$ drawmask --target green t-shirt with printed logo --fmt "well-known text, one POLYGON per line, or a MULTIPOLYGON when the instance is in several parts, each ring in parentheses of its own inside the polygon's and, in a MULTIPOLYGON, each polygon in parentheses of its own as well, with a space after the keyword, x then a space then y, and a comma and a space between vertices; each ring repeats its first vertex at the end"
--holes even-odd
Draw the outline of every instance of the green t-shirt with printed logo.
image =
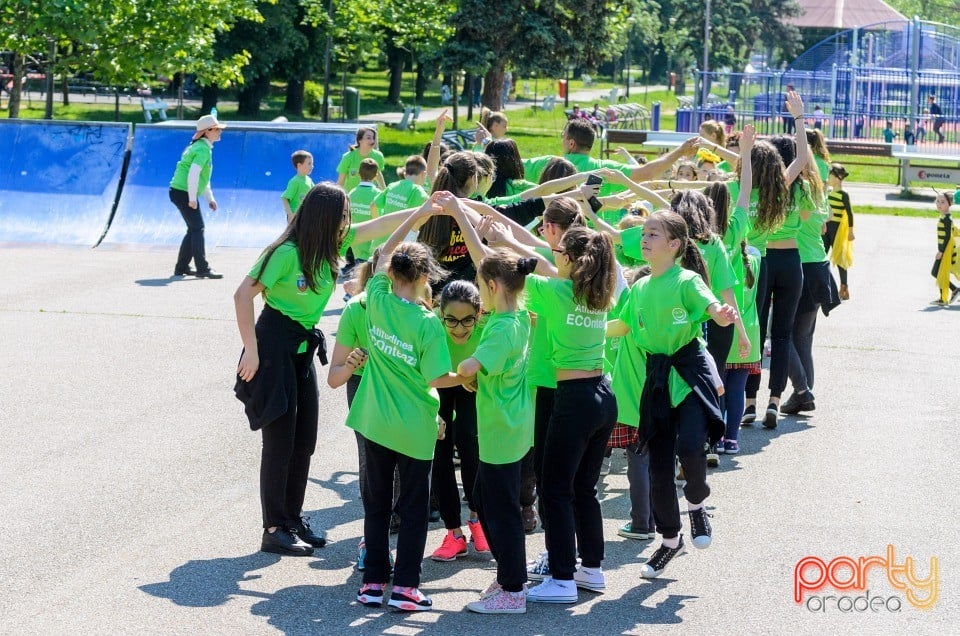
POLYGON ((421 305, 403 300, 392 293, 390 279, 381 271, 371 279, 366 289, 367 299, 368 362, 345 424, 369 440, 394 451, 415 459, 428 461, 432 459, 438 432, 437 415, 439 404, 436 390, 429 387, 429 383, 451 371, 450 354, 447 348, 445 331, 439 318, 421 305))
POLYGON ((315 185, 309 175, 301 175, 297 174, 289 180, 286 189, 280 197, 287 200, 291 210, 295 214, 298 210, 303 199, 309 191, 315 185))
MULTIPOLYGON (((296 245, 292 242, 285 242, 278 246, 269 259, 262 274, 260 274, 261 265, 267 253, 261 256, 247 275, 257 280, 265 286, 264 297, 265 303, 309 329, 315 328, 336 286, 336 274, 332 272, 328 263, 324 262, 315 276, 316 291, 310 290, 304 277, 296 245)), ((342 254, 352 243, 356 231, 351 227, 341 247, 342 254)))
MULTIPOLYGON (((351 298, 342 311, 335 338, 335 342, 351 350, 359 347, 369 351, 369 341, 366 323, 366 296, 365 291, 351 298)), ((353 375, 362 376, 366 365, 355 370, 353 375)))
POLYGON ((556 369, 590 371, 603 369, 604 352, 607 312, 592 310, 574 300, 572 280, 531 275, 526 280, 526 307, 537 315, 537 328, 545 327, 550 342, 552 362, 556 369))
POLYGON ((376 198, 374 202, 377 208, 378 215, 384 215, 411 208, 418 208, 430 197, 424 188, 409 180, 404 179, 388 185, 376 198))
POLYGON ((534 413, 534 401, 525 376, 527 363, 527 348, 530 332, 530 320, 527 311, 520 311, 504 313, 494 313, 489 316, 480 341, 472 356, 483 366, 477 377, 478 385, 476 401, 477 411, 479 457, 481 461, 490 464, 507 464, 521 460, 533 445, 534 413))
POLYGON ((346 192, 349 192, 358 185, 361 181, 359 174, 359 168, 362 161, 366 158, 374 159, 377 163, 382 174, 385 166, 384 155, 378 149, 372 149, 368 157, 361 157, 358 149, 354 148, 343 154, 336 170, 338 174, 346 175, 345 180, 342 186, 346 192))
POLYGON ((182 153, 176 165, 175 172, 168 187, 174 189, 189 192, 188 177, 191 165, 195 164, 201 167, 198 184, 197 195, 203 194, 210 182, 212 174, 212 145, 205 139, 199 139, 190 144, 182 153))
POLYGON ((754 279, 753 287, 746 287, 747 277, 741 250, 734 255, 733 265, 738 281, 734 288, 734 294, 737 300, 744 328, 748 335, 751 346, 750 354, 745 358, 740 358, 736 338, 730 349, 727 360, 727 364, 752 363, 761 361, 759 318, 756 304, 757 290, 761 261, 761 257, 759 251, 752 247, 747 247, 747 256, 754 279))
MULTIPOLYGON (((646 354, 673 354, 691 341, 702 337, 701 323, 708 319, 707 308, 718 301, 699 275, 675 264, 671 269, 657 277, 649 276, 640 280, 632 287, 619 319, 628 325, 636 340, 637 345, 646 354)), ((669 382, 672 406, 677 406, 692 390, 675 370, 671 368, 669 382)))
MULTIPOLYGON (((370 209, 372 204, 381 191, 373 182, 362 182, 348 192, 351 210, 352 222, 357 223, 368 221, 372 218, 370 209)), ((355 257, 366 260, 370 258, 373 252, 373 241, 354 244, 352 247, 355 257)))

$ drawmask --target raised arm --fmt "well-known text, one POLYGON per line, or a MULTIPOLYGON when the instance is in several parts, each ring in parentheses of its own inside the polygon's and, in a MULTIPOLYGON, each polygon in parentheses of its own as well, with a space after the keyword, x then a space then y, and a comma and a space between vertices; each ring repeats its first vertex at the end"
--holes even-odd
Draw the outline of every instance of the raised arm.
POLYGON ((481 202, 465 199, 461 202, 468 208, 486 217, 489 216, 506 227, 517 241, 522 244, 532 248, 540 247, 545 248, 550 247, 547 243, 536 237, 522 225, 511 219, 494 208, 481 202))
POLYGON ((677 148, 663 156, 657 159, 635 168, 631 171, 630 178, 638 183, 648 181, 659 176, 679 159, 685 157, 694 155, 699 145, 699 137, 691 137, 685 141, 677 148))
POLYGON ((428 155, 427 162, 427 176, 431 184, 434 183, 439 168, 440 156, 440 145, 442 141, 442 135, 445 129, 446 121, 453 121, 448 115, 448 110, 444 109, 436 120, 436 126, 434 135, 428 155))
POLYGON ((624 186, 639 197, 652 203, 655 207, 670 208, 670 203, 656 192, 645 186, 634 181, 629 177, 616 170, 608 169, 603 169, 597 172, 597 174, 610 182, 619 184, 624 186))
MULTIPOLYGON (((386 272, 393 253, 416 224, 430 217, 436 210, 434 197, 431 197, 418 209, 414 213, 407 216, 393 232, 381 248, 381 253, 376 272, 386 272)), ((391 214, 366 223, 374 223, 388 219, 395 214, 391 214)))
POLYGON ((725 160, 732 163, 738 159, 739 155, 725 147, 700 137, 700 142, 701 146, 706 148, 723 158, 725 160))
POLYGON ((507 247, 522 256, 529 258, 536 258, 538 262, 536 272, 541 275, 555 277, 559 275, 557 270, 553 263, 528 246, 515 240, 508 229, 491 216, 485 216, 477 226, 478 233, 486 239, 490 245, 507 247))
POLYGON ((799 94, 793 90, 787 94, 786 107, 795 120, 796 124, 796 157, 787 168, 786 180, 789 185, 799 176, 804 168, 812 159, 807 140, 804 119, 804 104, 799 94))

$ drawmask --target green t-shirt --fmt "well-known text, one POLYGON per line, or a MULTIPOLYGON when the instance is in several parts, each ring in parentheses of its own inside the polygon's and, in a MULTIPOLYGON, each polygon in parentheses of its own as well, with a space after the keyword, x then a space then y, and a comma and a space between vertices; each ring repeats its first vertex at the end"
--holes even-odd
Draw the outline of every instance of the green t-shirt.
POLYGON ((799 233, 802 222, 801 211, 812 211, 817 209, 817 205, 813 200, 811 195, 807 187, 804 185, 796 189, 793 205, 789 206, 787 216, 782 226, 777 230, 770 233, 767 238, 768 242, 792 239, 796 239, 799 233))
MULTIPOLYGON (((732 261, 733 252, 740 251, 740 244, 746 238, 750 225, 749 217, 747 211, 743 208, 739 206, 734 206, 728 219, 728 224, 723 236, 723 242, 725 248, 732 261)), ((755 206, 754 199, 751 192, 751 203, 755 206)))
POLYGON ((439 402, 436 391, 428 386, 430 382, 452 370, 443 324, 437 316, 420 305, 403 300, 392 293, 390 279, 381 271, 371 279, 367 287, 367 327, 370 343, 366 369, 345 424, 371 441, 416 460, 432 460, 438 431, 437 416, 439 402))
POLYGON ((525 377, 527 362, 527 347, 530 331, 530 318, 525 310, 500 314, 494 313, 490 315, 473 357, 483 366, 478 376, 478 387, 476 401, 477 411, 479 455, 481 461, 490 464, 505 464, 518 461, 524 457, 533 444, 534 414, 534 402, 525 377))
POLYGON ((375 160, 379 166, 381 173, 383 172, 385 165, 383 153, 376 149, 372 149, 368 157, 362 157, 356 148, 344 153, 337 167, 337 174, 347 175, 342 186, 346 192, 350 192, 354 188, 361 182, 359 171, 360 164, 364 158, 370 158, 375 160))
MULTIPOLYGON (((630 166, 614 160, 594 158, 588 154, 578 153, 564 154, 563 158, 571 162, 578 172, 588 172, 603 168, 609 168, 620 172, 629 177, 634 169, 630 166)), ((554 156, 550 155, 523 160, 524 170, 526 179, 538 182, 545 167, 554 156)), ((599 196, 606 196, 624 191, 626 188, 622 185, 604 182, 601 187, 599 196)))
POLYGON ((188 177, 191 165, 196 164, 201 167, 198 184, 197 195, 203 194, 210 182, 212 171, 212 145, 205 139, 199 139, 190 144, 183 152, 180 159, 177 163, 174 174, 169 185, 173 189, 189 192, 188 177))
MULTIPOLYGON (((622 340, 622 337, 609 337, 605 339, 604 358, 604 374, 612 374, 615 366, 622 340)), ((619 317, 619 312, 623 305, 627 294, 628 288, 625 287, 618 296, 613 307, 608 313, 608 321, 619 317)))
POLYGON ((754 278, 754 286, 746 289, 746 273, 741 250, 737 250, 733 257, 733 265, 738 280, 733 291, 737 300, 743 325, 750 339, 751 350, 748 358, 740 358, 736 340, 730 350, 727 360, 727 364, 748 363, 755 363, 761 360, 759 319, 756 305, 757 287, 761 263, 761 257, 759 251, 752 247, 747 247, 747 256, 754 278))
MULTIPOLYGON (((351 350, 359 347, 369 351, 369 341, 366 323, 366 296, 365 291, 351 298, 342 311, 335 338, 335 342, 351 350)), ((366 365, 354 370, 353 375, 362 376, 366 365)))
POLYGON ((409 180, 404 179, 388 185, 376 198, 374 202, 378 211, 378 215, 385 215, 398 211, 413 208, 419 208, 429 197, 424 188, 409 180))
MULTIPOLYGON (((618 409, 618 422, 633 427, 639 427, 639 413, 641 393, 646 377, 646 356, 638 346, 632 329, 627 335, 621 337, 612 373, 611 387, 616 398, 618 409)), ((617 318, 623 319, 622 313, 630 294, 629 289, 622 294, 615 311, 617 318)))
POLYGON ((522 201, 522 193, 533 188, 537 187, 537 184, 523 179, 513 179, 506 182, 506 193, 502 196, 491 198, 485 201, 488 205, 495 206, 505 206, 522 201))
MULTIPOLYGON (((367 221, 372 218, 370 209, 372 204, 381 191, 373 182, 361 182, 356 187, 349 191, 348 196, 350 202, 352 221, 356 223, 367 221)), ((356 258, 369 259, 373 253, 374 245, 373 240, 353 245, 352 249, 356 258)))
POLYGON ((822 182, 826 186, 829 176, 830 166, 827 161, 822 158, 818 156, 814 155, 814 160, 817 166, 818 172, 822 182))
POLYGON ((703 244, 698 241, 697 245, 705 262, 707 271, 710 281, 710 289, 718 298, 721 291, 734 287, 736 278, 730 262, 728 253, 719 237, 714 237, 708 243, 703 244))
MULTIPOLYGON (((556 369, 552 360, 552 347, 545 319, 542 323, 534 313, 531 317, 531 334, 528 355, 528 361, 527 380, 530 387, 556 388, 556 369)), ((552 251, 548 248, 535 248, 536 252, 552 263, 554 262, 552 251)))
POLYGON ((556 369, 590 371, 603 369, 604 349, 607 315, 607 311, 595 311, 576 302, 573 295, 573 283, 569 279, 549 278, 531 274, 526 280, 526 307, 537 314, 537 328, 545 327, 550 343, 552 361, 556 369))
POLYGON ((280 197, 287 200, 292 212, 296 213, 304 197, 314 185, 313 181, 309 175, 296 175, 289 180, 286 189, 280 197))
POLYGON ((721 172, 727 173, 731 173, 734 169, 727 160, 723 160, 718 164, 716 165, 716 169, 721 172))
MULTIPOLYGON (((766 251, 766 246, 769 239, 770 230, 762 231, 756 228, 757 211, 759 200, 759 192, 757 188, 752 188, 750 195, 750 203, 749 208, 746 212, 746 223, 744 227, 738 226, 735 230, 731 230, 729 226, 724 238, 726 247, 732 254, 734 245, 738 248, 738 242, 734 243, 736 236, 735 232, 744 231, 743 235, 749 244, 754 247, 765 257, 766 251)), ((736 181, 732 181, 727 184, 731 200, 734 204, 740 196, 740 184, 736 181)), ((731 224, 735 221, 736 207, 731 218, 731 224)))
MULTIPOLYGON (((648 276, 638 281, 631 289, 622 311, 620 319, 628 325, 636 340, 637 345, 646 354, 664 354, 671 355, 691 341, 702 337, 701 323, 708 319, 707 308, 718 301, 698 274, 676 265, 658 277, 648 276)), ((675 370, 671 368, 669 382, 672 407, 677 406, 692 390, 675 370)))
MULTIPOLYGON (((317 291, 310 290, 303 274, 298 252, 295 243, 285 242, 278 246, 269 260, 259 280, 265 287, 264 295, 265 303, 309 329, 315 328, 336 286, 336 273, 332 273, 328 263, 324 262, 315 276, 317 291)), ((266 255, 265 251, 247 275, 256 279, 266 255)), ((351 228, 341 248, 342 253, 352 244, 355 231, 351 228)))
POLYGON ((822 235, 822 229, 829 215, 821 207, 811 211, 809 218, 802 222, 797 238, 801 263, 807 263, 822 262, 827 260, 822 235))

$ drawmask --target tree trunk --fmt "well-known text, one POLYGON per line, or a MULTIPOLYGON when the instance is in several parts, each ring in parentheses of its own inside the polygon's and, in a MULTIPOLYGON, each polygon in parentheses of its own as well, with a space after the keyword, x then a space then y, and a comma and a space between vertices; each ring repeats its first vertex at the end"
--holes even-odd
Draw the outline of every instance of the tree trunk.
POLYGON ((387 45, 387 58, 389 78, 389 87, 387 99, 387 103, 394 104, 399 103, 402 90, 402 75, 404 67, 404 51, 392 45, 388 38, 387 45))
POLYGON ((502 95, 503 89, 505 70, 505 61, 499 59, 495 65, 490 68, 485 77, 482 99, 482 104, 491 110, 498 111, 502 108, 504 95, 502 95))
POLYGON ((464 84, 463 93, 466 98, 467 104, 467 113, 466 117, 469 122, 473 119, 473 91, 474 75, 471 73, 467 73, 465 77, 464 84))
POLYGON ((256 78, 247 85, 241 91, 238 96, 238 115, 254 119, 258 118, 262 99, 269 89, 270 76, 264 76, 256 78))
POLYGON ((9 103, 8 105, 10 118, 19 118, 22 93, 22 79, 24 76, 24 60, 22 54, 14 52, 12 58, 12 77, 9 103))
POLYGON ((284 112, 291 115, 302 117, 304 110, 304 102, 305 82, 300 79, 288 78, 286 95, 284 107, 284 112))
POLYGON ((422 62, 418 62, 416 70, 415 91, 415 104, 422 104, 427 86, 427 79, 422 62))
POLYGON ((69 84, 68 77, 65 72, 62 76, 62 82, 61 86, 62 92, 62 106, 69 106, 70 103, 69 98, 69 84))
POLYGON ((209 114, 213 108, 217 106, 219 95, 219 87, 215 85, 208 86, 203 86, 202 95, 201 114, 209 114))
POLYGON ((685 78, 685 74, 684 69, 678 67, 675 73, 675 82, 674 93, 678 96, 682 96, 686 94, 685 78))
POLYGON ((49 58, 46 65, 44 83, 46 93, 45 98, 45 110, 44 119, 49 120, 53 120, 53 111, 55 83, 54 66, 56 58, 56 41, 51 39, 49 53, 49 58))

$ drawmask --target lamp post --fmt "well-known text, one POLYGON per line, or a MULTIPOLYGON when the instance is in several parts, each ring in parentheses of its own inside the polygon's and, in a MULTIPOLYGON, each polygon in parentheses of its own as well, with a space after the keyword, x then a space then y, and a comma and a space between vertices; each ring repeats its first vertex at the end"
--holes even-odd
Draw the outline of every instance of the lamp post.
POLYGON ((569 99, 571 91, 570 83, 572 75, 575 69, 575 64, 574 66, 572 63, 567 65, 566 88, 564 98, 564 105, 565 109, 569 107, 569 99))
POLYGON ((704 38, 704 52, 702 82, 702 104, 705 109, 708 103, 709 87, 709 82, 708 78, 709 68, 710 25, 711 9, 711 0, 706 0, 705 11, 704 38))
POLYGON ((636 20, 634 16, 630 16, 627 20, 628 25, 627 30, 627 39, 625 51, 625 97, 629 99, 630 93, 630 88, 631 78, 630 74, 631 66, 631 56, 632 38, 634 27, 636 20))

